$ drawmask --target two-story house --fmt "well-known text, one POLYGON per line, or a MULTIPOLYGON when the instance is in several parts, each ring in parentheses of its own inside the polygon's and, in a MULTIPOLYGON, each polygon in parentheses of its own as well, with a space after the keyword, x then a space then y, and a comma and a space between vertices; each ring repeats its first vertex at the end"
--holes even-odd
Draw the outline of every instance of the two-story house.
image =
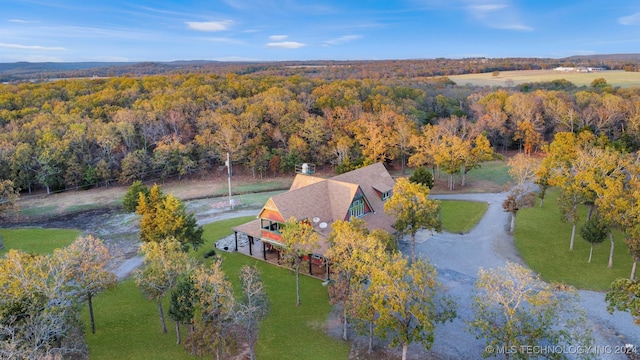
POLYGON ((267 260, 267 251, 277 251, 282 246, 280 229, 285 222, 292 217, 299 221, 309 221, 322 239, 320 248, 313 254, 308 254, 315 264, 329 264, 324 258, 329 245, 327 240, 332 230, 332 224, 338 220, 348 220, 354 218, 362 218, 370 230, 381 229, 392 233, 396 232, 392 227, 393 219, 385 214, 383 205, 385 200, 389 198, 395 182, 382 163, 378 163, 326 179, 303 173, 297 174, 289 191, 272 197, 268 200, 259 213, 256 220, 235 227, 236 240, 238 233, 245 233, 249 239, 249 254, 253 255, 253 246, 260 242, 264 259, 267 260))

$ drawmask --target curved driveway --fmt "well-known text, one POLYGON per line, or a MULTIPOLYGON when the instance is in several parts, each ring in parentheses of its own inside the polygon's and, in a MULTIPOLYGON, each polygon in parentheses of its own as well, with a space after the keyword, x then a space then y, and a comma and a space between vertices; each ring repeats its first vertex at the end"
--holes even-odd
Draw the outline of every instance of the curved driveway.
MULTIPOLYGON (((432 235, 427 231, 419 232, 416 236, 416 253, 428 259, 437 268, 440 280, 445 287, 458 303, 458 316, 453 322, 438 326, 436 333, 436 340, 431 352, 439 358, 464 359, 479 359, 485 343, 477 338, 467 330, 466 322, 474 317, 471 309, 473 284, 480 267, 488 268, 504 266, 507 261, 524 264, 518 253, 509 230, 510 214, 503 211, 502 204, 508 193, 482 193, 474 194, 433 195, 432 198, 446 200, 461 200, 480 201, 489 203, 486 213, 474 229, 466 234, 437 233, 432 235)), ((591 291, 580 291, 582 307, 586 312, 595 336, 595 345, 615 347, 631 342, 640 348, 640 327, 636 326, 628 313, 615 312, 612 316, 605 310, 604 293, 591 291)), ((597 358, 612 359, 627 359, 623 354, 605 354, 597 358)), ((408 252, 409 244, 403 241, 400 247, 403 252, 408 252)), ((419 353, 420 349, 416 346, 412 349, 419 353)))

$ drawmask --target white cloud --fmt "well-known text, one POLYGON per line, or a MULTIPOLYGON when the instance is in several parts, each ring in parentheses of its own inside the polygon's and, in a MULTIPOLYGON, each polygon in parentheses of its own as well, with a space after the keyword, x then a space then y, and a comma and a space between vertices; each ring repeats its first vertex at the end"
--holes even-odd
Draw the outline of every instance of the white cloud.
POLYGON ((531 27, 525 25, 519 24, 514 24, 516 23, 512 24, 508 24, 502 25, 497 24, 493 26, 496 28, 520 31, 531 31, 535 30, 531 27))
POLYGON ((497 29, 502 29, 520 31, 533 31, 533 28, 522 23, 518 10, 513 7, 508 0, 462 0, 467 4, 466 7, 467 12, 474 18, 482 23, 486 26, 497 29))
POLYGON ((62 47, 47 47, 36 45, 26 45, 16 44, 4 43, 0 43, 0 47, 7 48, 15 49, 28 50, 32 50, 53 51, 65 51, 66 49, 62 47))
POLYGON ((233 38, 221 37, 204 37, 199 39, 205 41, 221 43, 234 44, 242 44, 243 42, 239 40, 233 38))
POLYGON ((70 61, 58 57, 39 55, 8 55, 6 56, 0 56, 0 60, 1 59, 7 62, 57 62, 70 61))
POLYGON ((337 45, 346 43, 357 40, 362 38, 362 36, 360 35, 346 35, 337 38, 325 41, 325 44, 332 45, 337 45))
POLYGON ((281 41, 289 37, 287 36, 289 35, 273 35, 269 36, 269 39, 273 41, 281 41))
POLYGON ((470 5, 468 8, 471 10, 473 10, 481 12, 487 12, 501 10, 501 9, 505 9, 507 6, 503 4, 486 4, 482 5, 470 5))
POLYGON ((29 21, 21 19, 9 19, 8 22, 17 23, 33 23, 36 21, 29 21))
POLYGON ((277 42, 267 43, 266 45, 267 47, 280 48, 294 49, 306 46, 306 44, 297 42, 287 41, 285 42, 277 42))
POLYGON ((199 31, 214 32, 227 30, 234 22, 230 20, 223 20, 225 21, 220 21, 198 22, 186 22, 189 29, 199 31))
POLYGON ((640 25, 640 13, 636 13, 628 16, 620 17, 618 20, 619 23, 623 25, 640 25))

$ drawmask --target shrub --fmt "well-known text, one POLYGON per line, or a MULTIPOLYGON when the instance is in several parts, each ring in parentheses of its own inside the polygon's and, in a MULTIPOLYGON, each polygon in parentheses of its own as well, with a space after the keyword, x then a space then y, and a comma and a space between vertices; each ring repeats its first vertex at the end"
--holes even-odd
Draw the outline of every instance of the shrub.
POLYGON ((434 185, 434 181, 432 173, 422 166, 417 167, 412 175, 409 179, 409 181, 427 186, 430 189, 432 189, 434 185))
POLYGON ((148 196, 150 191, 148 187, 141 182, 142 181, 137 180, 132 183, 128 190, 123 199, 123 206, 126 212, 135 212, 137 207, 139 203, 139 194, 142 193, 148 196))

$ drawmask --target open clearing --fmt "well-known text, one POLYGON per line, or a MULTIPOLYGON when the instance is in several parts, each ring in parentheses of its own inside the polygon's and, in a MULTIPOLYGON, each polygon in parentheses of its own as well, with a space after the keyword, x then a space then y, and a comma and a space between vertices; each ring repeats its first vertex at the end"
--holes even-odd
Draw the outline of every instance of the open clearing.
POLYGON ((640 72, 627 72, 620 70, 605 71, 588 73, 570 72, 562 72, 550 70, 525 70, 521 71, 501 71, 498 76, 493 76, 493 73, 489 73, 454 75, 448 77, 458 85, 463 85, 470 84, 475 86, 506 87, 516 86, 524 83, 545 82, 560 79, 564 79, 571 82, 577 86, 589 86, 594 79, 603 78, 611 85, 615 87, 640 87, 640 72))

